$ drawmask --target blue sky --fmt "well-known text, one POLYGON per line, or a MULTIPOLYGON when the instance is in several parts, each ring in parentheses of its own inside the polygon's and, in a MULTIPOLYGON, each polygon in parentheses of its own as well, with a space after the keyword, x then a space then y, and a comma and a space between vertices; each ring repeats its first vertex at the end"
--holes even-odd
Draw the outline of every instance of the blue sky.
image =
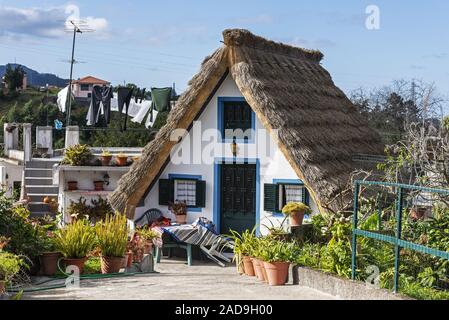
POLYGON ((324 1, 240 0, 215 1, 207 0, 183 1, 179 0, 161 1, 76 1, 72 2, 56 1, 0 1, 0 64, 16 61, 41 72, 49 72, 68 78, 69 64, 62 61, 70 59, 71 35, 64 32, 64 22, 70 14, 79 11, 80 18, 89 22, 96 32, 83 34, 77 39, 76 59, 84 63, 75 65, 75 77, 93 75, 110 81, 115 84, 131 81, 143 87, 171 85, 175 81, 180 91, 186 88, 187 82, 198 69, 202 59, 221 45, 221 31, 226 28, 246 28, 259 35, 275 40, 322 51, 325 56, 323 64, 331 74, 336 84, 346 92, 359 87, 371 88, 386 85, 395 79, 421 79, 428 82, 434 82, 441 93, 449 95, 449 44, 447 33, 449 29, 449 1, 324 1), (380 8, 380 30, 369 30, 365 27, 366 7, 372 4, 380 8))

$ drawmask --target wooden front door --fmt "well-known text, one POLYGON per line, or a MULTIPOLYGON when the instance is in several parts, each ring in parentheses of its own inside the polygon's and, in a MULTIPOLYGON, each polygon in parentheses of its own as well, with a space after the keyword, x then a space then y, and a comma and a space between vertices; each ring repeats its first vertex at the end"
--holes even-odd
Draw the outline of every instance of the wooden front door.
POLYGON ((230 229, 241 232, 247 229, 252 230, 256 224, 256 164, 221 164, 220 183, 220 232, 223 234, 228 234, 230 229))

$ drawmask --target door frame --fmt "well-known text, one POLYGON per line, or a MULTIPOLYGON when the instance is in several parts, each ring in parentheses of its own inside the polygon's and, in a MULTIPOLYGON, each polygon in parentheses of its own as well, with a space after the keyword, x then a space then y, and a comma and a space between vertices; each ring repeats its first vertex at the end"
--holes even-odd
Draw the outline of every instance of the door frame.
POLYGON ((214 185, 213 190, 214 194, 213 201, 213 221, 217 228, 217 232, 221 230, 221 215, 220 217, 221 211, 221 164, 233 164, 234 162, 238 164, 256 164, 256 207, 255 218, 256 234, 259 235, 260 233, 260 162, 258 158, 214 158, 214 185))

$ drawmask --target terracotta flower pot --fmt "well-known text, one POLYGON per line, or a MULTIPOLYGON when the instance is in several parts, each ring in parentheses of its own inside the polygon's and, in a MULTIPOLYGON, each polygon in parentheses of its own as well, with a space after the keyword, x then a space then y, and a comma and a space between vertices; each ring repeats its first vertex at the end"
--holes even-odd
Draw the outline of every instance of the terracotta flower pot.
POLYGON ((126 166, 128 158, 127 156, 123 157, 118 157, 117 155, 116 159, 117 165, 120 166, 126 166))
POLYGON ((118 273, 121 269, 124 257, 111 257, 101 256, 101 271, 103 274, 118 273))
POLYGON ((112 155, 110 156, 100 156, 99 158, 101 162, 102 166, 109 166, 110 163, 112 159, 112 155))
POLYGON ((263 277, 263 281, 266 283, 268 283, 268 277, 267 272, 265 268, 264 261, 260 260, 259 260, 261 272, 263 277))
POLYGON ((176 223, 181 224, 186 224, 187 216, 188 215, 176 215, 176 223))
POLYGON ((84 265, 88 258, 86 257, 82 258, 64 258, 64 263, 66 267, 72 265, 78 267, 80 274, 82 274, 84 270, 84 265))
POLYGON ((69 181, 68 184, 68 189, 69 191, 73 191, 78 189, 77 185, 77 181, 69 181))
POLYGON ((246 275, 251 276, 255 276, 255 271, 253 265, 253 264, 250 257, 246 256, 242 256, 243 263, 244 267, 244 271, 246 275))
POLYGON ((5 290, 6 286, 5 281, 1 280, 0 281, 0 297, 4 292, 5 294, 6 288, 5 290))
POLYGON ((103 191, 104 189, 104 181, 94 181, 94 190, 97 191, 103 191))
POLYGON ((57 264, 62 255, 58 252, 44 252, 40 257, 40 261, 42 273, 43 275, 48 276, 54 275, 57 272, 58 268, 57 264))
POLYGON ((259 259, 255 258, 251 258, 253 265, 254 271, 256 276, 259 280, 264 281, 264 278, 263 273, 261 267, 261 261, 259 259))
POLYGON ((305 216, 305 211, 296 211, 290 215, 290 225, 293 226, 300 226, 303 224, 304 214, 305 216))
POLYGON ((288 276, 289 264, 288 262, 264 262, 264 267, 266 271, 269 285, 274 286, 285 285, 288 276))

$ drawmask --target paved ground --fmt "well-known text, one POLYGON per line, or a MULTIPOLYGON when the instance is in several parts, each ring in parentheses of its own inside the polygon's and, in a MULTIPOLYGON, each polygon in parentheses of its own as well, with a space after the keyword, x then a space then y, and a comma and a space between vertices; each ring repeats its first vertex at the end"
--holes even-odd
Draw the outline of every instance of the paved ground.
POLYGON ((182 299, 189 300, 218 299, 229 300, 233 299, 244 300, 258 299, 262 300, 269 299, 289 300, 298 299, 302 300, 313 299, 336 299, 334 297, 322 292, 305 287, 294 285, 271 287, 251 277, 238 275, 234 266, 222 268, 214 264, 194 261, 194 266, 188 267, 185 262, 171 259, 163 260, 161 264, 157 264, 155 268, 158 273, 121 278, 114 278, 98 280, 82 280, 80 288, 68 290, 64 288, 30 293, 26 293, 23 298, 28 299, 144 299, 152 300, 165 299, 182 299))

